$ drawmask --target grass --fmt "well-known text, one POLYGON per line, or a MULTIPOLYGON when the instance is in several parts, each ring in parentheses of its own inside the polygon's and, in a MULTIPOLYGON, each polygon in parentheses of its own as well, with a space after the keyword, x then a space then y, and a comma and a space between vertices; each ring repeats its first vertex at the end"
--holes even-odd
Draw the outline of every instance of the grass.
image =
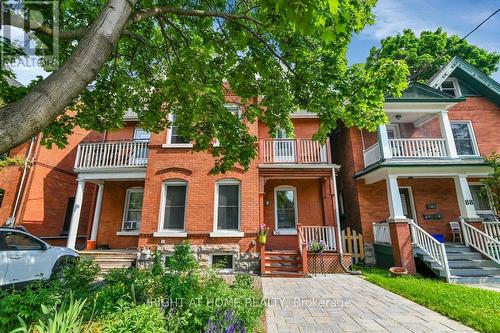
POLYGON ((481 332, 500 332, 500 292, 453 284, 449 284, 439 280, 426 278, 419 276, 393 277, 386 270, 375 268, 357 267, 363 271, 364 278, 368 281, 413 301, 459 322, 481 332))

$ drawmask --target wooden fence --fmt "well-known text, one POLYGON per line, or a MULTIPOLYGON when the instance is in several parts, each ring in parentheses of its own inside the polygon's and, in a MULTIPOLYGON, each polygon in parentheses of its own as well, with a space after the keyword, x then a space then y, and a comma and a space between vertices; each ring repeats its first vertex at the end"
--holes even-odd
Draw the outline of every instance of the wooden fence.
POLYGON ((345 252, 351 254, 352 262, 355 264, 364 259, 364 247, 363 238, 362 234, 358 233, 354 230, 351 230, 349 226, 345 229, 341 233, 342 241, 342 245, 345 252))

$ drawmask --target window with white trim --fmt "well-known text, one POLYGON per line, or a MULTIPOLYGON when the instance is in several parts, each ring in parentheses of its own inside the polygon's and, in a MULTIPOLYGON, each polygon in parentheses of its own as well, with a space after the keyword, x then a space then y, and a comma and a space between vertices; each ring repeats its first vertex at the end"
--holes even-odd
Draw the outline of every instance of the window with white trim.
POLYGON ((458 155, 469 156, 473 156, 478 155, 478 153, 474 135, 473 133, 472 126, 470 122, 451 122, 451 127, 454 140, 457 152, 458 155))
POLYGON ((241 111, 240 107, 236 104, 225 104, 224 106, 226 109, 237 117, 240 117, 241 115, 241 111))
POLYGON ((139 230, 141 220, 144 189, 142 188, 132 188, 127 190, 126 194, 125 205, 123 220, 122 231, 135 231, 139 230))
POLYGON ((164 207, 161 227, 164 230, 183 231, 185 228, 185 214, 186 208, 187 186, 187 182, 183 181, 167 181, 164 185, 164 207))
POLYGON ((226 272, 230 272, 234 270, 234 255, 230 254, 212 254, 210 258, 211 258, 210 263, 213 268, 219 271, 226 272))
POLYGON ((178 134, 178 126, 175 125, 176 118, 175 114, 171 113, 169 116, 169 120, 171 121, 171 125, 169 130, 168 141, 167 143, 170 144, 174 145, 179 144, 184 145, 188 145, 191 143, 178 134))
POLYGON ((483 184, 477 183, 473 183, 468 185, 471 193, 476 213, 486 221, 495 221, 495 213, 492 207, 490 199, 487 194, 484 190, 485 188, 483 184))
POLYGON ((215 212, 216 230, 221 231, 225 230, 238 231, 240 228, 240 182, 236 180, 221 180, 216 185, 216 208, 215 212))
POLYGON ((145 130, 141 128, 143 127, 136 126, 134 129, 134 136, 133 140, 136 141, 150 141, 150 136, 151 136, 150 132, 149 132, 145 130))
POLYGON ((459 83, 457 79, 455 78, 448 78, 440 85, 440 90, 454 97, 460 97, 461 93, 459 83))

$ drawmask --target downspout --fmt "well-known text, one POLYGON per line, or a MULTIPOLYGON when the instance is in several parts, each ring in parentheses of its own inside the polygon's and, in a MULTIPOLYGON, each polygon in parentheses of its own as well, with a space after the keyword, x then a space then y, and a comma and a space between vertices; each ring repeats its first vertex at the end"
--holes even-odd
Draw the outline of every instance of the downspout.
POLYGON ((22 193, 23 195, 25 183, 28 167, 29 160, 30 161, 33 149, 35 143, 36 137, 34 136, 31 140, 30 145, 26 159, 24 163, 23 169, 23 173, 21 179, 20 185, 17 193, 15 202, 12 214, 7 220, 7 225, 11 226, 15 226, 16 222, 16 214, 20 201, 22 193))
POLYGON ((335 165, 332 169, 333 189, 333 193, 332 202, 335 208, 335 220, 337 228, 337 234, 339 254, 339 259, 340 265, 346 274, 347 273, 353 275, 362 275, 361 271, 352 271, 345 267, 343 261, 343 252, 341 235, 340 226, 340 219, 338 209, 339 205, 337 192, 337 188, 336 175, 335 170, 339 167, 335 165))

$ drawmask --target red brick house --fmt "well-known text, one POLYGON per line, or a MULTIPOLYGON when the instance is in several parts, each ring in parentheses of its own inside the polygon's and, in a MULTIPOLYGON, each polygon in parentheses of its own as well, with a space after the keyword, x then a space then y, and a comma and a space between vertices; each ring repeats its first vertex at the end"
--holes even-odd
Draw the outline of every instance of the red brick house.
MULTIPOLYGON (((311 139, 319 126, 319 121, 315 115, 305 112, 298 112, 293 115, 294 138, 288 138, 279 132, 277 139, 271 138, 265 125, 261 123, 247 124, 251 133, 259 138, 259 159, 254 161, 247 172, 237 167, 225 174, 215 175, 209 173, 215 162, 211 154, 193 152, 191 144, 178 135, 175 126, 155 135, 142 131, 134 113, 130 112, 125 117, 126 125, 120 130, 95 135, 92 139, 78 144, 74 162, 77 184, 67 245, 74 248, 83 223, 90 220, 86 238, 99 249, 134 249, 147 246, 158 247, 168 253, 179 241, 188 240, 201 262, 210 263, 223 261, 229 263, 227 269, 257 270, 262 249, 256 242, 259 223, 266 223, 270 228, 266 246, 270 258, 273 250, 296 261, 290 273, 290 266, 284 269, 291 274, 302 274, 304 269, 300 263, 297 228, 305 229, 302 244, 314 237, 319 237, 326 242, 331 253, 335 253, 338 243, 335 225, 334 166, 331 161, 329 142, 323 146, 311 139), (85 191, 90 185, 96 188, 91 212, 86 211, 85 191)), ((235 97, 228 96, 226 107, 238 118, 245 110, 235 97)), ((268 263, 269 272, 279 269, 268 263)))
POLYGON ((394 261, 402 265, 412 266, 411 244, 416 242, 415 238, 409 240, 408 220, 431 235, 442 235, 446 241, 452 242, 452 234, 449 222, 461 220, 476 226, 482 222, 492 220, 495 213, 487 200, 481 194, 480 180, 490 172, 482 157, 500 151, 500 137, 497 132, 500 121, 500 84, 459 58, 455 58, 426 84, 412 83, 401 98, 386 98, 385 108, 390 124, 380 125, 377 133, 372 133, 353 128, 343 128, 332 135, 334 162, 342 166, 339 176, 338 189, 341 199, 340 212, 342 226, 350 226, 363 234, 368 263, 375 263, 373 247, 374 243, 392 238, 393 249, 399 241, 407 241, 400 250, 405 253, 394 253, 394 261), (406 226, 399 226, 397 222, 404 222, 406 226), (393 229, 398 229, 401 234, 397 235, 393 229))

